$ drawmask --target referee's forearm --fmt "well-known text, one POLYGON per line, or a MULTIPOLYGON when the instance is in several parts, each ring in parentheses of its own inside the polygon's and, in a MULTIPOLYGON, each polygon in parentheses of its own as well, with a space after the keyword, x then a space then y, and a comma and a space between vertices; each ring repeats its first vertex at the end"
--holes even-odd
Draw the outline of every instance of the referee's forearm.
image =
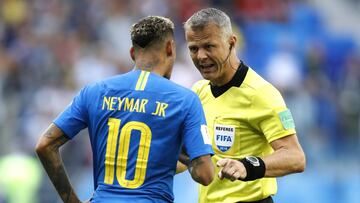
POLYGON ((293 173, 299 173, 304 171, 306 163, 305 155, 297 138, 296 134, 292 134, 273 141, 270 143, 274 151, 271 155, 263 157, 262 158, 266 166, 265 177, 275 177, 282 176, 293 173))
POLYGON ((263 161, 264 161, 266 166, 265 177, 277 177, 287 175, 293 173, 299 173, 304 171, 305 167, 305 160, 303 154, 297 150, 291 149, 280 149, 276 151, 271 155, 266 157, 263 157, 263 161))

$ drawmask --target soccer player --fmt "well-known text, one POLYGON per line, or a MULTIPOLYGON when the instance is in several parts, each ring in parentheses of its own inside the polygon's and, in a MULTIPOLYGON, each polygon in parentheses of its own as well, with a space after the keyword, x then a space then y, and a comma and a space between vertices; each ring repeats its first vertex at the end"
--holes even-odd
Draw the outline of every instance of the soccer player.
POLYGON ((213 8, 207 8, 197 12, 188 19, 184 25, 186 41, 194 64, 205 80, 201 80, 193 86, 193 90, 198 94, 203 105, 213 148, 215 154, 211 159, 218 167, 215 172, 219 174, 209 186, 200 186, 199 202, 273 202, 272 197, 277 191, 276 177, 303 171, 305 167, 305 155, 297 139, 294 122, 291 114, 278 90, 265 80, 238 58, 234 47, 238 38, 232 32, 230 19, 224 12, 213 8))
POLYGON ((57 117, 40 138, 36 147, 36 151, 54 186, 64 202, 80 202, 68 179, 59 154, 59 148, 75 136, 84 128, 88 128, 94 159, 94 184, 95 190, 90 202, 118 203, 123 202, 173 202, 173 178, 181 147, 190 157, 192 179, 203 185, 210 184, 214 176, 214 167, 210 157, 213 153, 207 134, 205 118, 201 103, 196 94, 189 90, 179 86, 169 80, 175 58, 174 27, 173 23, 167 18, 155 16, 149 16, 141 20, 132 26, 131 33, 132 46, 129 53, 135 62, 134 70, 124 74, 115 76, 87 86, 82 89, 67 108, 57 117))

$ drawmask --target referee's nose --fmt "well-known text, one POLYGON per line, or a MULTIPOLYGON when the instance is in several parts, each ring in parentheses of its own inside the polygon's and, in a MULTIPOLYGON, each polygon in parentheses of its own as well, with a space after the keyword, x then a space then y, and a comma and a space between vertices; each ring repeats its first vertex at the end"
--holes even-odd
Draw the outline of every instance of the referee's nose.
POLYGON ((208 58, 206 50, 202 48, 199 48, 198 52, 197 53, 197 57, 198 61, 202 62, 208 58))

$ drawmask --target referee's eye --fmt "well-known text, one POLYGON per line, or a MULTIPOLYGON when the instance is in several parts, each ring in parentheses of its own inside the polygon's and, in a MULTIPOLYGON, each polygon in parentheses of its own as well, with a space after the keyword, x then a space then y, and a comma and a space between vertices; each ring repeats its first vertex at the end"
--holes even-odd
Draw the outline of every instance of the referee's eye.
POLYGON ((198 50, 198 48, 196 47, 191 46, 190 48, 189 46, 189 51, 193 54, 195 54, 198 50))

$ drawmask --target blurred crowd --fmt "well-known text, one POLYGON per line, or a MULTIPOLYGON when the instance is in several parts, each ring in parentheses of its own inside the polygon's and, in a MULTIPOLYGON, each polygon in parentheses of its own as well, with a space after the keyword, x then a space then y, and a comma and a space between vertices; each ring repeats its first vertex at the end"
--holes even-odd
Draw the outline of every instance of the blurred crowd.
MULTIPOLYGON (((330 164, 335 173, 343 170, 343 162, 359 176, 360 162, 358 155, 360 154, 360 60, 359 43, 351 35, 339 34, 328 29, 325 20, 308 2, 299 0, 182 0, 176 1, 163 0, 0 0, 0 202, 55 202, 59 200, 43 170, 38 164, 33 151, 37 139, 53 119, 70 103, 73 96, 84 85, 106 77, 128 71, 134 67, 129 55, 129 49, 131 45, 129 30, 131 25, 140 18, 149 15, 161 15, 171 18, 176 25, 177 57, 172 80, 188 88, 201 77, 190 60, 184 38, 182 23, 197 10, 209 6, 219 8, 228 13, 232 19, 234 30, 238 37, 237 52, 243 61, 276 86, 282 93, 295 119, 298 135, 308 159, 308 167, 317 169, 330 164), (21 181, 27 181, 32 189, 24 194, 14 194, 21 181), (30 177, 18 175, 30 171, 34 174, 30 177), (11 183, 15 178, 19 182, 11 183)), ((85 131, 65 146, 62 152, 69 175, 83 199, 89 196, 92 189, 92 179, 91 150, 85 131)))

